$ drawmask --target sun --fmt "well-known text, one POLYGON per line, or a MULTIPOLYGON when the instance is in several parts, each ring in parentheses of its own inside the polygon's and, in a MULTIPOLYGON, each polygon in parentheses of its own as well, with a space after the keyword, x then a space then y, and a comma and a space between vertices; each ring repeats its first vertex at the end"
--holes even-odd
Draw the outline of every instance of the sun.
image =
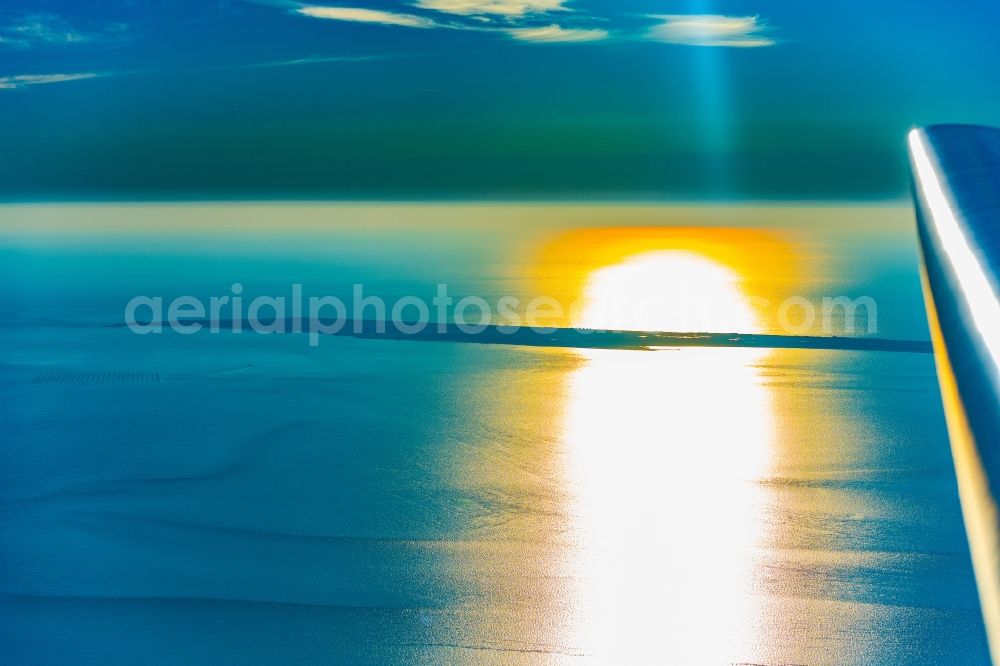
POLYGON ((626 258, 618 263, 593 270, 584 285, 582 307, 574 325, 580 328, 615 330, 681 332, 760 333, 762 328, 758 316, 743 289, 740 275, 730 268, 700 253, 684 250, 659 250, 640 253, 626 258))

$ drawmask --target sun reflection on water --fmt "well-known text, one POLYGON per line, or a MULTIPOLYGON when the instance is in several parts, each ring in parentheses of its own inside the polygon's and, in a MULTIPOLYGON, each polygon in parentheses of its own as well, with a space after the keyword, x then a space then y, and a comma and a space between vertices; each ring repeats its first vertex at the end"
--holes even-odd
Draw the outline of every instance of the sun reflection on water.
MULTIPOLYGON (((755 627, 762 626, 754 600, 757 560, 764 536, 760 518, 764 495, 757 482, 770 467, 774 427, 770 394, 757 368, 765 352, 758 349, 686 349, 643 352, 598 350, 581 352, 585 364, 569 377, 563 431, 566 478, 576 543, 569 574, 579 581, 577 606, 580 610, 577 641, 606 663, 726 664, 754 651, 755 627)), ((723 330, 757 331, 755 314, 731 270, 707 258, 684 252, 653 252, 594 271, 586 289, 589 304, 580 317, 588 325, 618 326, 623 322, 606 320, 609 301, 643 297, 647 278, 667 276, 683 280, 689 295, 709 301, 723 330)), ((666 313, 661 330, 678 330, 679 321, 666 313)))

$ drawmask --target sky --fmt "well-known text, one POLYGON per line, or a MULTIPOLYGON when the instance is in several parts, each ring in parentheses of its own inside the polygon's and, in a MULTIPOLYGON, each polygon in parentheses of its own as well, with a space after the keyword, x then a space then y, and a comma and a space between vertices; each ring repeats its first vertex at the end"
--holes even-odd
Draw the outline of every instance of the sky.
POLYGON ((904 134, 913 126, 943 121, 1000 124, 1000 3, 989 1, 878 0, 368 0, 315 3, 286 0, 6 0, 0 8, 0 200, 230 199, 458 199, 871 200, 904 198, 908 189, 904 134))

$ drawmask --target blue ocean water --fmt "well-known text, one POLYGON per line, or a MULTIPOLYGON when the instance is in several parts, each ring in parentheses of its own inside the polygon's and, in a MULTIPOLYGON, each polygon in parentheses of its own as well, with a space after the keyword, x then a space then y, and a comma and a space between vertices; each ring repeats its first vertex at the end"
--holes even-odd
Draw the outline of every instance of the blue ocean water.
MULTIPOLYGON (((750 354, 741 349, 589 352, 463 344, 329 338, 310 348, 304 336, 243 334, 141 335, 103 324, 120 321, 125 302, 136 294, 219 294, 241 281, 251 293, 284 293, 293 281, 321 293, 346 293, 355 281, 387 296, 430 293, 439 281, 462 293, 526 293, 532 247, 577 219, 573 209, 467 208, 462 216, 491 219, 472 234, 449 222, 425 225, 428 209, 268 206, 242 235, 225 224, 234 207, 40 207, 0 209, 0 405, 0 660, 13 664, 559 663, 970 664, 988 660, 933 368, 929 355, 800 350, 750 354)), ((925 337, 914 251, 901 210, 843 210, 837 233, 811 231, 809 211, 768 212, 766 216, 816 266, 805 292, 879 295, 882 335, 914 339, 925 337), (852 229, 854 215, 887 219, 884 231, 852 229)), ((677 224, 669 207, 639 213, 608 207, 585 224, 677 224)))

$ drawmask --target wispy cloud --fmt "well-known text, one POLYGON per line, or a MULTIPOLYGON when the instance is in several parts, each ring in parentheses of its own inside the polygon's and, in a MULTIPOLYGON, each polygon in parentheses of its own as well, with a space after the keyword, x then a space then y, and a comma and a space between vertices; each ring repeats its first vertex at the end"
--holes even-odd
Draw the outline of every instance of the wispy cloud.
POLYGON ((717 47, 761 47, 775 45, 774 40, 766 36, 767 26, 755 16, 735 17, 719 15, 666 15, 651 17, 660 20, 658 24, 650 28, 647 33, 647 38, 668 43, 694 46, 717 47))
POLYGON ((315 18, 417 28, 438 28, 504 34, 521 41, 541 43, 578 43, 604 40, 612 36, 607 30, 584 27, 569 27, 558 25, 537 25, 539 17, 550 11, 564 10, 567 0, 416 0, 413 5, 420 10, 430 10, 454 15, 461 18, 444 19, 439 21, 424 16, 370 9, 313 5, 295 7, 293 11, 298 14, 315 18), (500 17, 501 24, 491 22, 490 15, 500 17))
POLYGON ((704 47, 768 47, 776 43, 769 33, 769 26, 756 16, 694 15, 653 15, 645 17, 653 25, 608 28, 593 26, 601 17, 581 12, 566 13, 556 24, 554 12, 568 12, 570 0, 409 0, 412 7, 421 12, 434 12, 450 15, 439 19, 427 15, 354 7, 298 4, 295 0, 250 0, 257 2, 280 3, 300 15, 316 18, 426 29, 434 28, 504 34, 518 41, 540 43, 582 43, 609 40, 629 40, 644 39, 673 44, 704 47))
POLYGON ((610 32, 600 29, 566 28, 556 25, 544 26, 546 27, 509 29, 505 31, 512 37, 522 41, 541 43, 576 43, 600 41, 610 37, 610 32))
POLYGON ((463 16, 489 15, 509 17, 520 17, 530 14, 539 14, 554 11, 564 10, 568 0, 417 0, 414 4, 418 8, 463 16))
POLYGON ((319 6, 304 6, 296 9, 297 13, 314 18, 399 26, 415 28, 432 28, 439 26, 431 19, 410 14, 392 12, 362 8, 319 6))
POLYGON ((46 13, 28 13, 6 18, 0 22, 0 47, 23 49, 45 46, 62 46, 92 43, 106 43, 125 38, 130 33, 127 25, 120 23, 108 22, 85 29, 73 25, 58 15, 46 13))
POLYGON ((108 73, 94 72, 84 72, 82 73, 61 73, 34 75, 26 75, 0 76, 0 90, 20 89, 29 86, 58 83, 96 78, 108 75, 108 73))
POLYGON ((325 56, 317 55, 277 61, 272 61, 223 67, 222 69, 284 67, 332 63, 373 62, 413 57, 408 54, 373 54, 371 55, 353 55, 325 56))

